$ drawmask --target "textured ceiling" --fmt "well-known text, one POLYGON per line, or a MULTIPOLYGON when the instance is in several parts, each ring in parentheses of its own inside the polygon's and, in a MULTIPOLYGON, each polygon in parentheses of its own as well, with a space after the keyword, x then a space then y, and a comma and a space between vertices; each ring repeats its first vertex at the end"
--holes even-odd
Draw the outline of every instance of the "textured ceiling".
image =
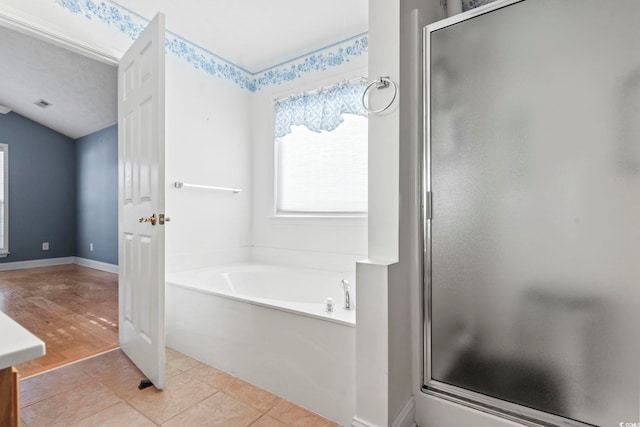
MULTIPOLYGON (((98 2, 82 0, 0 0, 0 24, 8 16, 15 21, 23 22, 64 39, 79 41, 112 58, 119 58, 132 43, 131 35, 121 29, 128 19, 143 24, 159 12, 165 12, 168 31, 193 46, 200 47, 247 71, 252 75, 367 31, 368 23, 368 0, 326 0, 319 2, 292 0, 215 0, 211 1, 195 0, 123 0, 98 2)), ((29 118, 74 138, 93 132, 116 122, 116 72, 114 68, 0 27, 0 103, 29 118), (32 103, 42 98, 54 105, 43 111, 32 103)))
POLYGON ((0 104, 7 106, 19 114, 70 137, 76 139, 101 129, 117 122, 117 79, 116 68, 20 33, 0 27, 0 104), (51 102, 51 106, 45 109, 41 108, 34 103, 41 99, 51 102))

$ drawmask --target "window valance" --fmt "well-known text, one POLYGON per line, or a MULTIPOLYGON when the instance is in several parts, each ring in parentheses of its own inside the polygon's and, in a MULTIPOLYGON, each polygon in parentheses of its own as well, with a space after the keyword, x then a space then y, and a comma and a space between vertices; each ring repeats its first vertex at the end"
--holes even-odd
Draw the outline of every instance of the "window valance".
POLYGON ((367 83, 363 80, 355 82, 348 82, 311 92, 294 95, 285 99, 275 101, 276 118, 275 123, 275 135, 278 139, 292 132, 292 126, 303 125, 314 132, 331 131, 338 127, 343 121, 342 114, 351 114, 366 116, 366 111, 362 103, 362 96, 367 83))

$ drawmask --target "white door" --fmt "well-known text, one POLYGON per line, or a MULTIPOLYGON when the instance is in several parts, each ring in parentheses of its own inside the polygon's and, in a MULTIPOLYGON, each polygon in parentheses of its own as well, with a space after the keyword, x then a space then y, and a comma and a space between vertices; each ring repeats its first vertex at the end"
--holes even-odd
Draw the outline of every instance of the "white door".
POLYGON ((164 135, 165 49, 164 45, 165 17, 158 13, 120 61, 118 73, 119 187, 119 339, 121 348, 159 390, 164 387, 165 375, 164 275, 164 226, 161 220, 165 205, 164 184, 164 135))

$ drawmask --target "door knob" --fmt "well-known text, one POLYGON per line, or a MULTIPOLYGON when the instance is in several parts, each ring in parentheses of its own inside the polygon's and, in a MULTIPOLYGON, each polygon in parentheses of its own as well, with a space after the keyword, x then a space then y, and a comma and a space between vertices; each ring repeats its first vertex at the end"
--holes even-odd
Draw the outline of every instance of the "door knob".
POLYGON ((156 217, 154 212, 151 217, 145 218, 143 217, 139 218, 139 222, 141 223, 145 222, 151 222, 151 225, 155 225, 156 223, 156 217))

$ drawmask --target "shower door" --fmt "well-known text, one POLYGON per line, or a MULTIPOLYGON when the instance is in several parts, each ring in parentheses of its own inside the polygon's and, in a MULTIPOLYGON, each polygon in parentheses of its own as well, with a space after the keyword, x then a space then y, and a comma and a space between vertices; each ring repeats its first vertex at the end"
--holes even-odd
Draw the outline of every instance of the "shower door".
POLYGON ((504 0, 425 27, 425 61, 424 232, 425 392, 529 425, 610 426, 640 422, 639 405, 640 210, 640 2, 635 0, 504 0))

